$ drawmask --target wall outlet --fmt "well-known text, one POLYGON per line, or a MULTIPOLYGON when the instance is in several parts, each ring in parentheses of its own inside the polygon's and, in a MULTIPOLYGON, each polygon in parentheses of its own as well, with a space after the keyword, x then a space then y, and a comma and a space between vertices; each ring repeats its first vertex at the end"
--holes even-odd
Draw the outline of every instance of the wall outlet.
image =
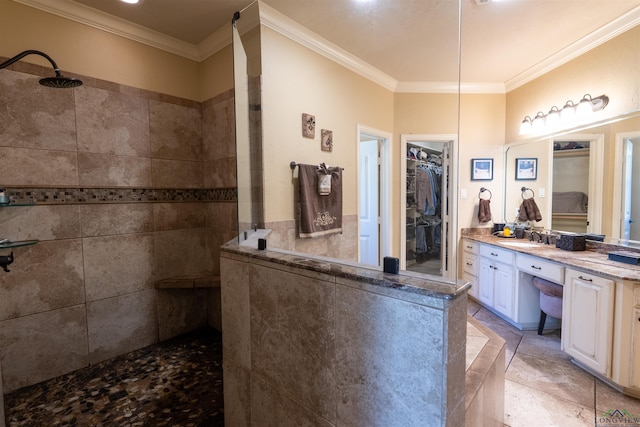
POLYGON ((540 198, 544 198, 545 196, 545 188, 541 188, 537 191, 539 191, 539 196, 540 198))
POLYGON ((462 199, 466 199, 468 197, 467 190, 466 188, 461 188, 460 191, 460 198, 462 199))

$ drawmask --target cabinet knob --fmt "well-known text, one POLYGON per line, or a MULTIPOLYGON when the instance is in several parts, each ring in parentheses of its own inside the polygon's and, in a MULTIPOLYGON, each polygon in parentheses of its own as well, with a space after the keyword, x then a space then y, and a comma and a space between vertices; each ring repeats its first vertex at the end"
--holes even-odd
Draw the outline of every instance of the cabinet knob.
POLYGON ((592 282, 593 280, 589 278, 584 278, 584 277, 580 275, 578 278, 578 279, 583 280, 588 282, 592 282))
POLYGON ((499 255, 497 253, 493 253, 492 251, 491 256, 497 257, 499 255))
POLYGON ((534 265, 531 265, 531 268, 538 270, 541 270, 542 268, 543 267, 538 267, 534 265))

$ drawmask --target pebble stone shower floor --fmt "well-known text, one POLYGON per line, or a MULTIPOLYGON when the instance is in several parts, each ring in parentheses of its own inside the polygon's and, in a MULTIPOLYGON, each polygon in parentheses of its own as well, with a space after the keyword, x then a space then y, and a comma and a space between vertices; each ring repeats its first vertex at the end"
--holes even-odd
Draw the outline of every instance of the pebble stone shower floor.
POLYGON ((210 329, 201 329, 73 372, 38 384, 20 389, 5 396, 6 427, 74 426, 83 427, 131 427, 135 426, 206 427, 224 426, 222 376, 222 342, 220 332, 210 329))

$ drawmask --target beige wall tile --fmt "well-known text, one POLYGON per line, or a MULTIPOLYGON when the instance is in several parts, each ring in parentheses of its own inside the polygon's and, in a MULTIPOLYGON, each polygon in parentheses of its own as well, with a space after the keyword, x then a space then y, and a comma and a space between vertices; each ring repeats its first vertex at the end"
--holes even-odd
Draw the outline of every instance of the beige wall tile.
POLYGON ((221 202, 217 203, 207 203, 209 226, 216 232, 234 231, 237 235, 238 227, 238 216, 237 203, 233 202, 221 202))
POLYGON ((3 146, 12 147, 66 151, 75 151, 77 147, 76 142, 76 127, 74 106, 73 91, 55 91, 37 84, 38 77, 5 69, 0 71, 0 132, 0 140, 3 146))
POLYGON ((193 228, 202 228, 207 226, 207 205, 203 203, 153 203, 154 225, 154 231, 160 231, 193 228))
POLYGON ((296 426, 306 426, 331 427, 335 425, 312 411, 296 400, 294 396, 284 394, 257 375, 253 375, 251 383, 252 419, 256 420, 256 424, 267 427, 296 426))
POLYGON ((245 369, 251 370, 251 347, 250 324, 249 274, 250 264, 226 258, 221 258, 221 291, 222 311, 223 349, 225 360, 230 359, 241 365, 245 369))
POLYGON ((151 185, 151 160, 147 158, 135 157, 116 156, 100 154, 78 153, 78 159, 79 181, 80 186, 96 186, 111 187, 118 186, 141 187, 146 187, 151 185))
POLYGON ((46 240, 76 238, 80 236, 80 206, 60 206, 32 206, 4 208, 0 209, 0 237, 10 239, 14 241, 25 240, 46 240))
POLYGON ((203 177, 204 171, 202 162, 170 160, 152 159, 152 183, 154 187, 175 188, 203 188, 204 179, 203 177))
POLYGON ((0 360, 0 427, 6 427, 5 420, 4 399, 4 393, 2 376, 2 372, 1 357, 0 360))
POLYGON ((198 161, 202 160, 202 120, 200 108, 189 107, 149 100, 150 124, 151 156, 155 158, 198 161))
POLYGON ((208 296, 208 325, 218 331, 222 331, 222 327, 221 296, 221 288, 213 288, 209 289, 208 296))
POLYGON ((433 425, 444 416, 441 404, 445 381, 443 366, 443 354, 445 350, 442 336, 444 324, 442 311, 338 285, 336 289, 336 349, 337 415, 339 424, 380 426, 395 425, 433 425))
POLYGON ((251 427, 251 375, 250 370, 242 367, 229 358, 224 356, 223 360, 224 382, 223 380, 224 397, 224 414, 226 426, 241 427, 251 427))
POLYGON ((0 163, 2 167, 0 171, 0 180, 3 186, 32 186, 36 185, 57 186, 78 186, 78 162, 76 153, 59 151, 39 150, 0 147, 0 163))
POLYGON ((204 164, 204 185, 208 188, 229 188, 236 187, 237 183, 236 176, 236 160, 234 156, 229 158, 219 159, 211 161, 206 161, 204 164))
POLYGON ((147 99, 138 96, 95 88, 85 85, 74 90, 75 95, 78 136, 78 151, 85 152, 129 156, 149 157, 150 152, 149 133, 149 109, 147 99))
POLYGON ((88 302, 130 293, 147 289, 153 289, 155 284, 154 267, 154 240, 152 234, 130 234, 126 235, 84 238, 83 245, 86 294, 88 302))
POLYGON ((0 354, 2 361, 2 375, 4 383, 4 392, 9 393, 19 388, 52 378, 84 367, 88 364, 87 347, 87 332, 85 306, 80 305, 0 322, 0 354))
POLYGON ((151 232, 153 229, 153 204, 135 204, 131 204, 107 204, 85 205, 81 206, 80 209, 82 220, 82 235, 88 237, 108 235, 151 232))
POLYGON ((208 321, 207 315, 208 311, 207 306, 209 302, 208 289, 202 288, 194 289, 166 289, 158 290, 158 315, 159 337, 161 341, 186 333, 207 325, 208 321))
POLYGON ((335 379, 333 371, 328 368, 334 365, 335 359, 334 324, 335 284, 307 278, 303 280, 298 275, 269 268, 251 265, 250 269, 251 339, 251 352, 252 374, 264 377, 266 381, 287 394, 294 396, 314 412, 331 421, 335 419, 335 379))
POLYGON ((213 264, 208 240, 207 229, 187 229, 183 230, 164 231, 154 233, 156 262, 155 269, 156 280, 161 280, 167 278, 187 276, 210 275, 212 271, 213 264))
POLYGON ((94 363, 153 344, 158 341, 157 311, 156 304, 156 290, 147 290, 139 292, 87 303, 88 346, 90 363, 94 363))
POLYGON ((203 110, 203 126, 204 160, 214 160, 227 158, 236 156, 235 147, 235 126, 234 99, 232 98, 211 105, 207 105, 203 110))
POLYGON ((81 304, 85 302, 82 261, 82 246, 79 239, 65 239, 67 240, 40 242, 36 245, 14 249, 14 262, 9 267, 10 273, 1 272, 0 289, 0 320, 9 319, 81 304))

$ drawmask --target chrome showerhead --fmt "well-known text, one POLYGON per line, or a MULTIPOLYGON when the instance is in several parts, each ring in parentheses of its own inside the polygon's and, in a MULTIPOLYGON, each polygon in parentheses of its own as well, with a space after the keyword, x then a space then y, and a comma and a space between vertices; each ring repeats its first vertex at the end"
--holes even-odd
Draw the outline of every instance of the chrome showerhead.
POLYGON ((34 54, 39 55, 47 59, 51 64, 57 76, 44 78, 39 81, 41 85, 56 88, 73 88, 82 85, 82 81, 78 79, 63 77, 55 61, 45 53, 35 50, 27 50, 0 64, 0 69, 4 68, 16 62, 27 55, 34 54))

